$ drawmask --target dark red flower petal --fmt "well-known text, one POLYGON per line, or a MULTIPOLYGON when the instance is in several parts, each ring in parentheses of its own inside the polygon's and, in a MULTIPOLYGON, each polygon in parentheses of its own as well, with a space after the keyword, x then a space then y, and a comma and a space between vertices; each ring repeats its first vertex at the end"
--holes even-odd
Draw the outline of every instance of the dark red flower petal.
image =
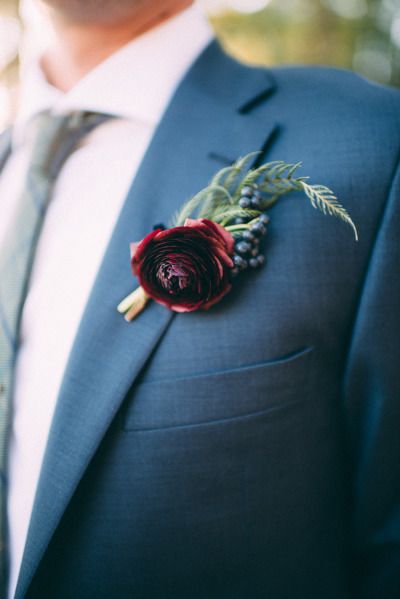
POLYGON ((183 226, 170 229, 153 231, 137 244, 132 244, 132 269, 146 293, 156 301, 178 312, 194 311, 200 308, 208 309, 222 298, 231 288, 229 274, 229 269, 233 267, 232 257, 234 246, 233 237, 221 226, 206 219, 188 219, 183 226))

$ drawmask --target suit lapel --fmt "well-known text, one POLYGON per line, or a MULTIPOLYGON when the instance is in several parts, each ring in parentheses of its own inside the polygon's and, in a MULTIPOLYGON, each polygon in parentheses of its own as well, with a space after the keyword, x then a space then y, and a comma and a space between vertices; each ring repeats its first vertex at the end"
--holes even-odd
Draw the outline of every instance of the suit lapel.
POLYGON ((129 243, 140 239, 158 223, 168 224, 172 215, 188 198, 207 184, 210 178, 221 165, 216 160, 232 161, 240 156, 263 147, 276 128, 273 122, 260 125, 253 113, 253 107, 273 91, 273 83, 264 71, 254 70, 250 76, 248 71, 224 55, 214 42, 197 61, 179 87, 155 134, 130 191, 107 250, 79 329, 64 377, 43 464, 15 599, 23 597, 47 546, 74 491, 128 391, 174 317, 170 311, 152 302, 134 323, 127 324, 115 309, 118 302, 137 285, 131 274, 129 260, 129 243))

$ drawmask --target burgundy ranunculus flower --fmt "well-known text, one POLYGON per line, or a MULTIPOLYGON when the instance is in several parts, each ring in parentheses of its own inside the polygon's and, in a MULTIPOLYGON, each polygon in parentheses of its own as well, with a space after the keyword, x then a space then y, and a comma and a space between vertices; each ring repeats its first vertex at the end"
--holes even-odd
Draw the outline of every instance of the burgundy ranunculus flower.
POLYGON ((207 309, 216 303, 231 289, 229 269, 233 267, 232 257, 234 249, 234 238, 221 226, 207 219, 187 219, 184 225, 165 230, 158 229, 150 233, 140 243, 131 245, 133 273, 138 277, 141 286, 149 297, 177 312, 189 312, 201 309, 207 309))

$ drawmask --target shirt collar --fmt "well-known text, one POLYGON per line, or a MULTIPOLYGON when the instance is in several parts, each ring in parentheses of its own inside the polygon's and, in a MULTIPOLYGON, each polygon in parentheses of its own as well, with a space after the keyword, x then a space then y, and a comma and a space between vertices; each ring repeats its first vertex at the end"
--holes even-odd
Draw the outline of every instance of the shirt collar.
POLYGON ((150 30, 121 48, 92 70, 67 93, 63 93, 49 84, 46 80, 38 64, 30 65, 22 75, 19 108, 16 121, 14 138, 17 143, 24 134, 26 124, 34 115, 43 110, 49 109, 58 114, 75 110, 84 110, 108 113, 122 118, 136 119, 154 126, 158 123, 176 87, 194 60, 211 40, 213 35, 211 28, 199 7, 195 4, 175 17, 150 30))

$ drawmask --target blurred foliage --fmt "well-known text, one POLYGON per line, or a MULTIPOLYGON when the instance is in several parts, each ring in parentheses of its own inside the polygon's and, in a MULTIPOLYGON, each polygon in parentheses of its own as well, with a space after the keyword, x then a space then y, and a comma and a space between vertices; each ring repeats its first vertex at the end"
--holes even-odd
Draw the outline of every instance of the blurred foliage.
POLYGON ((352 69, 378 82, 400 86, 400 0, 270 0, 264 9, 247 15, 231 11, 225 11, 211 16, 212 23, 225 48, 239 59, 245 62, 270 65, 303 63, 308 64, 325 64, 352 69))

